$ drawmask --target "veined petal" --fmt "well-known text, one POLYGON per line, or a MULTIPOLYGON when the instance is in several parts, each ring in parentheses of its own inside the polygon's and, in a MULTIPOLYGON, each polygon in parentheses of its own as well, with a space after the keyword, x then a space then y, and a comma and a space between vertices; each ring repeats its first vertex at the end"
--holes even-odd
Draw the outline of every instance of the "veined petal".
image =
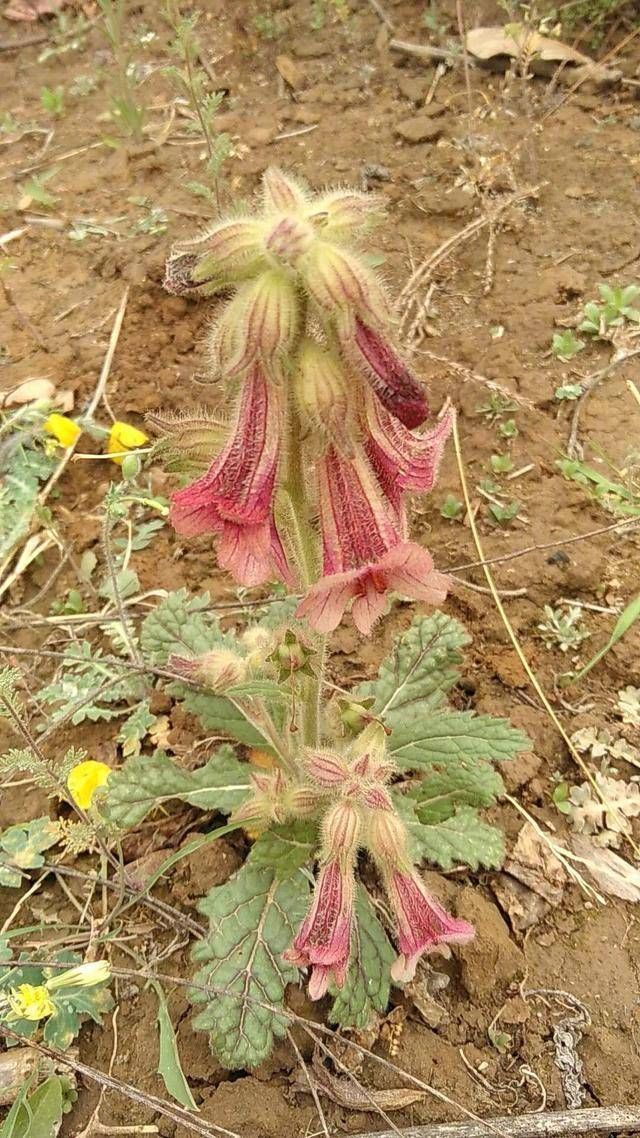
POLYGON ((281 396, 277 389, 269 383, 260 367, 255 365, 244 382, 234 428, 224 449, 201 478, 172 496, 171 521, 178 532, 187 537, 209 531, 222 532, 226 521, 260 528, 270 517, 280 446, 282 419, 281 396))
POLYGON ((323 571, 326 576, 358 568, 377 561, 401 539, 401 528, 397 518, 393 516, 368 462, 361 453, 348 460, 333 446, 329 446, 317 465, 318 481, 318 494, 323 544, 323 571))
POLYGON ((164 286, 168 291, 179 295, 191 291, 210 292, 259 269, 264 263, 264 254, 262 242, 264 222, 248 217, 226 218, 216 224, 199 238, 176 245, 168 258, 164 286))
POLYGON ((347 358, 364 373, 373 391, 385 408, 407 427, 414 428, 424 422, 429 413, 429 406, 421 384, 385 337, 357 316, 353 319, 338 320, 337 327, 341 344, 347 358))
POLYGON ((403 542, 389 552, 380 564, 379 570, 386 578, 388 588, 412 599, 423 601, 434 606, 440 606, 445 600, 451 584, 450 577, 434 569, 433 559, 426 549, 412 542, 403 542))
POLYGON ((341 865, 340 859, 334 858, 324 865, 317 880, 311 907, 291 947, 284 954, 284 958, 300 966, 313 965, 312 978, 309 991, 312 998, 318 998, 325 993, 332 972, 337 984, 344 983, 350 952, 355 886, 353 868, 341 865))
POLYGON ((392 501, 397 501, 399 492, 403 490, 429 492, 434 487, 445 444, 453 426, 454 411, 449 407, 433 428, 420 434, 414 433, 386 409, 372 392, 368 392, 366 399, 366 419, 369 436, 366 443, 367 455, 381 484, 392 501))
POLYGON ((310 201, 310 196, 304 189, 300 183, 277 167, 271 166, 264 172, 262 180, 264 206, 267 211, 298 212, 304 212, 310 201))
POLYGON ((395 870, 385 877, 385 887, 395 916, 399 954, 398 958, 392 967, 392 976, 395 981, 406 982, 414 977, 418 960, 423 953, 428 953, 442 944, 466 944, 474 937, 475 930, 469 922, 452 916, 426 889, 415 870, 409 872, 395 870))
POLYGON ((360 313, 364 318, 376 321, 383 320, 385 316, 385 303, 383 294, 373 271, 356 255, 336 245, 317 239, 298 265, 310 294, 320 309, 332 315, 341 310, 347 314, 360 313))
MULTIPOLYGON (((274 269, 261 273, 255 280, 248 283, 240 290, 233 301, 234 339, 239 348, 234 359, 228 359, 225 371, 229 375, 233 375, 249 366, 256 359, 271 361, 277 355, 286 351, 292 344, 296 335, 299 315, 298 296, 292 279, 283 272, 274 269)), ((230 318, 225 324, 230 325, 230 318)))

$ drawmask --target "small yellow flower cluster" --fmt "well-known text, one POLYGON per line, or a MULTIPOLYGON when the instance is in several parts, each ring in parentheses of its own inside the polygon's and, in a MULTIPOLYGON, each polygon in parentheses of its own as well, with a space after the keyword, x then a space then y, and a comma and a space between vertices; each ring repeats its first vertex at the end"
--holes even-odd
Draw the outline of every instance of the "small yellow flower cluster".
POLYGON ((110 977, 111 971, 109 961, 100 961, 84 963, 61 972, 39 985, 24 983, 6 992, 12 1018, 35 1022, 48 1017, 55 1013, 56 1007, 50 993, 60 989, 76 987, 87 987, 106 982, 110 977))
POLYGON ((91 806, 95 792, 106 783, 112 769, 105 763, 90 759, 75 765, 71 770, 67 779, 67 785, 72 798, 76 805, 85 810, 91 806))
MULTIPOLYGON (((110 429, 107 441, 107 453, 116 464, 122 465, 122 461, 126 454, 143 446, 148 442, 148 437, 144 432, 129 424, 121 421, 115 421, 110 429)), ((69 448, 75 445, 82 432, 81 427, 73 420, 59 413, 55 412, 50 414, 44 423, 44 431, 54 438, 63 448, 69 448)))

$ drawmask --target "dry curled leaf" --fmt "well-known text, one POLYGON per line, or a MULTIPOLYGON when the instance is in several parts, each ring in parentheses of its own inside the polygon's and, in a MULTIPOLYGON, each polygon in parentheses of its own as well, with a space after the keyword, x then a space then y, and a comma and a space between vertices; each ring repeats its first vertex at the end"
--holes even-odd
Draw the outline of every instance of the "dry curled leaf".
POLYGON ((14 21, 25 22, 34 22, 45 16, 54 15, 67 5, 68 0, 13 0, 1 14, 6 18, 14 21))
POLYGON ((0 406, 18 406, 37 401, 50 401, 55 393, 55 386, 50 380, 42 378, 33 378, 25 381, 5 394, 0 395, 0 406))
POLYGON ((598 795, 594 787, 586 781, 579 786, 572 787, 569 793, 568 808, 567 813, 577 833, 597 835, 597 845, 608 846, 618 846, 623 836, 630 836, 632 832, 631 819, 640 815, 640 787, 638 783, 612 778, 597 771, 593 777, 600 794, 598 795))
POLYGON ((589 873, 603 892, 626 901, 636 902, 640 901, 640 870, 611 850, 598 847, 587 836, 575 834, 570 837, 570 844, 573 851, 581 860, 581 864, 589 873))
POLYGON ((566 873, 557 857, 535 828, 529 823, 525 823, 519 833, 515 846, 503 866, 504 871, 536 893, 551 905, 559 905, 566 880, 566 873))
POLYGON ((535 31, 520 24, 511 23, 506 25, 474 28, 466 34, 466 50, 479 59, 486 60, 502 55, 518 59, 524 54, 537 57, 542 60, 556 63, 565 61, 577 64, 587 64, 592 62, 589 57, 558 40, 543 36, 535 31))
POLYGON ((313 1069, 308 1075, 315 1080, 316 1089, 344 1108, 352 1110, 369 1111, 377 1108, 388 1111, 404 1109, 424 1099, 425 1092, 416 1089, 396 1088, 380 1090, 365 1088, 347 1076, 333 1075, 326 1067, 317 1053, 313 1057, 313 1069))

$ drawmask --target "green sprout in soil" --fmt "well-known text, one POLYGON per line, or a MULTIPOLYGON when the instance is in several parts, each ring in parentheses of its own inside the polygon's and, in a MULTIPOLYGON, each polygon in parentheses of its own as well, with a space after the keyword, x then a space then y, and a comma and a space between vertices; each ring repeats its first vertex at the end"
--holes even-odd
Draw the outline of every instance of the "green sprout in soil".
POLYGON ((138 86, 135 75, 135 67, 129 48, 129 34, 126 26, 126 11, 125 0, 97 0, 103 16, 103 27, 110 46, 114 61, 116 91, 111 104, 113 117, 133 139, 137 143, 143 142, 143 132, 146 116, 146 110, 138 95, 138 86))
POLYGON ((513 460, 509 454, 492 454, 490 460, 491 468, 494 474, 501 474, 508 473, 513 470, 514 465, 513 460))
POLYGON ((50 88, 45 86, 41 89, 40 99, 43 109, 56 117, 62 116, 64 110, 64 91, 63 87, 50 88))
POLYGON ((445 499, 440 509, 440 513, 443 518, 450 520, 456 520, 462 517, 464 510, 464 503, 450 493, 445 499))
POLYGON ((554 394, 555 399, 561 402, 565 401, 570 402, 579 399, 584 390, 581 384, 576 383, 574 384, 565 384, 556 388, 554 394))
POLYGON ((559 359, 567 362, 584 349, 585 345, 585 341, 579 339, 571 329, 567 329, 561 333, 554 333, 552 343, 552 353, 559 359))
POLYGON ((491 425, 496 422, 503 416, 518 410, 517 404, 500 392, 491 392, 487 402, 476 409, 476 414, 483 415, 491 425))
POLYGON ((515 439, 518 434, 518 428, 515 419, 512 418, 498 424, 497 429, 498 438, 509 441, 515 439))
POLYGON ((640 323, 640 310, 634 305, 640 296, 640 286, 632 284, 625 287, 616 287, 605 284, 598 285, 601 303, 591 302, 585 305, 583 318, 579 326, 579 330, 601 338, 610 338, 610 329, 619 327, 626 322, 640 323))
POLYGON ((544 605, 545 620, 537 626, 546 647, 550 649, 556 648, 564 653, 578 649, 585 639, 591 635, 582 625, 582 609, 578 606, 572 605, 567 609, 554 608, 549 605, 544 605))

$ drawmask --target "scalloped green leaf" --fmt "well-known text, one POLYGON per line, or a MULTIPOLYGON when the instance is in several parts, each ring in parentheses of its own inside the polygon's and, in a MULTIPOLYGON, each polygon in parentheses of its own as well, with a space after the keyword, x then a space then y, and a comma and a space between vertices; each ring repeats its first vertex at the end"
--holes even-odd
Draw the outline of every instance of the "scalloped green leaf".
POLYGON ((406 795, 394 794, 394 804, 407 825, 411 843, 413 857, 416 862, 427 861, 447 871, 458 865, 466 865, 475 871, 481 867, 497 869, 501 867, 505 854, 504 836, 498 829, 481 820, 474 808, 467 805, 460 805, 453 815, 445 820, 434 824, 425 825, 418 818, 415 799, 406 795))
POLYGON ((230 747, 223 745, 203 767, 190 771, 181 767, 161 750, 150 756, 140 756, 130 760, 109 777, 102 812, 108 820, 123 829, 134 827, 154 808, 165 801, 176 798, 205 810, 215 810, 228 815, 244 800, 250 789, 248 766, 238 761, 230 747))
POLYGON ((18 887, 24 877, 20 870, 39 868, 45 863, 42 853, 57 843, 60 836, 59 826, 46 815, 28 822, 17 824, 10 827, 0 834, 0 885, 7 887, 18 887))
POLYGON ((276 1039, 284 1035, 287 1025, 284 1007, 285 986, 298 979, 298 969, 281 958, 291 943, 306 911, 310 885, 300 871, 283 879, 279 879, 274 868, 246 863, 226 884, 213 888, 198 908, 210 921, 210 932, 193 950, 194 959, 204 964, 193 979, 198 986, 189 993, 193 1003, 206 1005, 193 1021, 196 1029, 209 1032, 212 1049, 224 1066, 233 1070, 254 1068, 267 1058, 276 1039), (201 990, 210 986, 211 994, 201 990))
POLYGON ((457 806, 490 807, 504 791, 504 784, 500 775, 489 763, 469 757, 462 756, 426 771, 420 783, 410 794, 416 804, 416 815, 422 824, 431 824, 443 821, 454 814, 457 806))
POLYGON ((272 867, 278 877, 290 876, 295 870, 305 865, 313 858, 317 844, 317 828, 309 822, 301 821, 287 825, 275 826, 267 831, 255 842, 248 859, 251 865, 272 867))
POLYGON ((443 764, 466 757, 479 760, 504 761, 532 747, 527 736, 504 719, 476 714, 470 711, 443 711, 435 715, 420 715, 404 717, 394 724, 389 743, 389 750, 396 762, 403 767, 414 768, 439 763, 443 764))
POLYGON ((146 618, 141 626, 140 646, 144 656, 150 663, 164 664, 172 653, 191 656, 198 656, 221 644, 229 644, 228 639, 220 630, 218 621, 214 614, 205 612, 210 602, 209 594, 205 593, 191 598, 185 588, 168 594, 146 618))
POLYGON ((455 683, 458 677, 458 666, 462 660, 460 649, 470 643, 470 636, 459 622, 441 612, 437 612, 427 617, 416 617, 409 629, 396 639, 390 656, 382 662, 377 680, 360 685, 354 694, 359 698, 370 696, 375 697, 375 712, 383 717, 388 726, 394 728, 409 719, 420 719, 442 704, 445 694, 455 683))
POLYGON ((355 907, 356 918, 352 942, 350 962, 345 983, 342 989, 332 989, 335 999, 329 1015, 330 1022, 337 1024, 344 1028, 363 1030, 368 1027, 375 1014, 384 1014, 388 1006, 391 982, 390 969, 396 953, 375 913, 367 892, 363 887, 359 887, 355 907))

